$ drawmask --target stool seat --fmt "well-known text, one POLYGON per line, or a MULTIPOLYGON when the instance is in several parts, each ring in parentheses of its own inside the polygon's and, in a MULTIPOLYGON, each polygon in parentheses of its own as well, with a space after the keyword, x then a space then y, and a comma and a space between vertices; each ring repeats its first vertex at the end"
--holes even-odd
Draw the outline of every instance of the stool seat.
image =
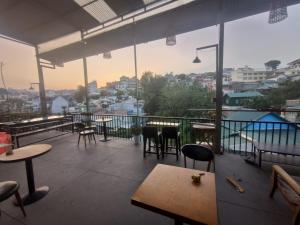
MULTIPOLYGON (((13 195, 15 195, 17 202, 21 209, 24 216, 25 218, 26 214, 26 213, 23 206, 23 203, 18 191, 19 187, 19 186, 18 182, 14 181, 2 181, 4 182, 0 182, 0 202, 1 202, 7 199, 13 195)), ((1 210, 0 212, 0 217, 1 215, 1 210)))
POLYGON ((19 184, 17 182, 13 181, 3 181, 5 182, 0 182, 0 201, 3 201, 8 198, 12 195, 18 190, 19 186, 19 184))

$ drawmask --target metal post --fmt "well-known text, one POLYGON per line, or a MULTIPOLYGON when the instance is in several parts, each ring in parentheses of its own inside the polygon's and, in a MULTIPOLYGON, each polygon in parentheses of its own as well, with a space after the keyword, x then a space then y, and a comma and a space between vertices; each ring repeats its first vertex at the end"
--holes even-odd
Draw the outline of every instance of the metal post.
POLYGON ((87 68, 87 64, 86 57, 83 57, 83 63, 84 75, 85 89, 86 105, 86 111, 89 112, 89 102, 88 87, 88 79, 87 68))
MULTIPOLYGON (((86 57, 83 57, 83 65, 84 75, 85 89, 86 105, 86 111, 89 112, 89 100, 88 85, 88 77, 87 66, 87 62, 86 57)), ((81 38, 83 41, 83 32, 81 32, 81 38)))
POLYGON ((218 54, 218 58, 217 62, 218 68, 217 70, 218 72, 216 76, 216 117, 215 121, 216 125, 216 136, 215 147, 216 145, 215 151, 218 153, 222 152, 221 151, 221 135, 222 123, 221 125, 222 119, 222 113, 223 95, 222 88, 223 70, 223 66, 224 46, 224 22, 222 18, 221 18, 219 26, 219 39, 218 54))
POLYGON ((136 45, 135 30, 135 19, 133 18, 134 31, 133 35, 134 41, 134 59, 135 71, 136 87, 136 95, 137 111, 137 116, 139 115, 139 111, 138 96, 138 79, 137 64, 137 58, 136 45))
POLYGON ((40 64, 40 59, 38 55, 39 55, 38 51, 38 47, 36 45, 35 49, 36 53, 37 66, 38 70, 39 84, 39 94, 40 98, 41 112, 42 116, 47 116, 47 107, 45 91, 44 80, 43 72, 41 62, 40 64))

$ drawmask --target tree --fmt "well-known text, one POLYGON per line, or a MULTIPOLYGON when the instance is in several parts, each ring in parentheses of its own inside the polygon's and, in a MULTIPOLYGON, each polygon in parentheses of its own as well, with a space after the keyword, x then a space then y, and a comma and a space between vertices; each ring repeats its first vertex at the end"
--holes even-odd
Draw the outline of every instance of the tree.
POLYGON ((159 104, 159 115, 166 116, 175 116, 181 117, 187 115, 188 111, 186 110, 193 108, 212 108, 214 105, 212 100, 214 95, 214 92, 209 92, 204 88, 197 85, 189 86, 179 85, 179 84, 171 87, 167 85, 162 91, 162 93, 159 104))
POLYGON ((265 65, 266 69, 269 70, 276 70, 281 63, 281 61, 277 60, 271 60, 265 63, 265 65))
POLYGON ((144 110, 147 114, 151 115, 155 115, 158 113, 159 109, 159 104, 161 96, 162 89, 166 86, 167 82, 165 77, 158 75, 153 75, 153 73, 149 71, 147 71, 142 75, 140 83, 141 83, 142 92, 141 94, 142 100, 143 98, 145 102, 144 106, 144 110))
POLYGON ((75 91, 74 96, 75 100, 79 103, 82 103, 84 101, 85 97, 85 87, 81 85, 80 84, 77 88, 76 93, 75 91))

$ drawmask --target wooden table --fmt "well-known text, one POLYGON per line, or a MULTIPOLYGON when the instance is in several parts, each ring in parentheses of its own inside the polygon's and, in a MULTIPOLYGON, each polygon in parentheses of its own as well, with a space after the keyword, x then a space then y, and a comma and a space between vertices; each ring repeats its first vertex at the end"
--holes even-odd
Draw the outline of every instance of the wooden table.
POLYGON ((215 175, 212 173, 201 171, 205 174, 201 179, 201 184, 193 184, 191 177, 194 174, 199 174, 200 171, 197 170, 190 169, 158 164, 152 171, 136 191, 131 198, 131 202, 132 204, 149 210, 169 217, 174 219, 176 224, 188 223, 189 224, 198 224, 217 225, 217 209, 216 198, 215 175))
POLYGON ((255 141, 253 142, 254 146, 254 160, 256 157, 256 151, 258 151, 258 157, 259 163, 258 161, 258 166, 261 167, 262 161, 262 153, 264 152, 268 152, 280 154, 285 155, 300 156, 300 145, 293 145, 275 144, 261 142, 257 142, 255 141))
POLYGON ((33 145, 29 145, 24 147, 18 148, 13 150, 13 154, 11 155, 1 154, 0 157, 0 162, 5 163, 12 163, 16 162, 25 161, 27 178, 28 187, 29 193, 23 197, 22 196, 23 205, 27 205, 39 200, 45 196, 48 192, 49 191, 49 187, 48 186, 44 186, 39 188, 35 188, 34 175, 33 170, 32 159, 40 156, 45 154, 51 150, 53 146, 46 144, 37 144, 33 145))
POLYGON ((158 121, 149 121, 151 122, 147 122, 148 127, 149 126, 153 126, 166 127, 179 127, 180 123, 176 122, 172 122, 158 121))
POLYGON ((94 121, 98 123, 103 123, 103 129, 104 139, 102 139, 99 141, 105 142, 109 141, 112 139, 107 139, 107 128, 106 123, 113 121, 111 120, 113 119, 104 118, 100 118, 102 119, 98 119, 94 121))

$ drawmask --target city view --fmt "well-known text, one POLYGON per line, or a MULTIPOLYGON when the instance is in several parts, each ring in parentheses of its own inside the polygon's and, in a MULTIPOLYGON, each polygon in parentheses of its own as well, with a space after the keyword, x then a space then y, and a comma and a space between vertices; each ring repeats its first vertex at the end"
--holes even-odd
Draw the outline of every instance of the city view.
POLYGON ((58 0, 6 1, 0 1, 0 225, 50 225, 54 224, 73 225, 128 225, 181 225, 185 224, 214 225, 300 225, 300 25, 300 0, 58 0))

